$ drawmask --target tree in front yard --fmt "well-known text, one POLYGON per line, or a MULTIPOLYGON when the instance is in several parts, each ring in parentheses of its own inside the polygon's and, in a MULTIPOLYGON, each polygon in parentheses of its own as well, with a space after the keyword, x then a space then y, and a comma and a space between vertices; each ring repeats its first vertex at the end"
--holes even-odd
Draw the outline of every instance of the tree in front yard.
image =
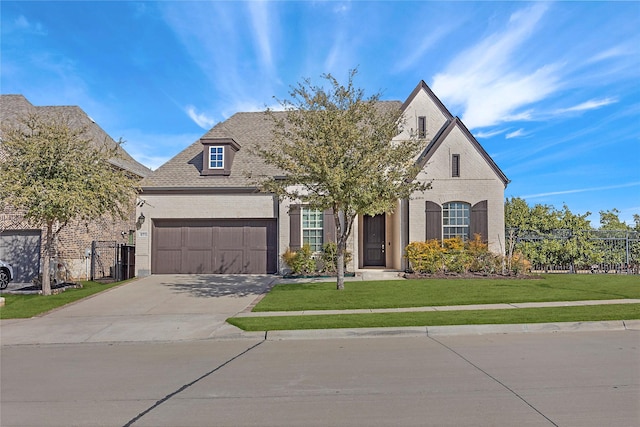
POLYGON ((414 191, 427 189, 427 185, 417 182, 415 159, 423 147, 421 141, 413 137, 402 140, 393 140, 400 132, 404 117, 397 104, 380 102, 380 92, 366 98, 364 90, 354 86, 355 70, 351 70, 346 85, 342 85, 330 74, 325 74, 326 87, 314 85, 308 78, 291 88, 289 100, 279 101, 286 114, 277 114, 270 110, 265 113, 274 125, 274 144, 268 148, 255 147, 255 152, 268 163, 283 171, 284 177, 268 179, 262 183, 264 190, 292 200, 299 200, 315 209, 331 209, 335 221, 337 245, 337 289, 344 289, 344 257, 348 238, 351 234, 355 218, 359 215, 374 215, 393 212, 399 199, 408 198, 414 191))
POLYGON ((56 252, 55 243, 57 234, 72 220, 83 220, 90 221, 105 215, 125 219, 137 190, 137 179, 109 162, 118 156, 118 146, 102 141, 93 141, 88 135, 86 128, 73 125, 69 117, 62 115, 41 115, 31 114, 21 118, 16 124, 2 129, 2 140, 0 144, 0 208, 11 207, 24 213, 24 218, 33 225, 43 227, 45 231, 45 243, 43 249, 42 292, 45 296, 51 294, 49 265, 56 252))

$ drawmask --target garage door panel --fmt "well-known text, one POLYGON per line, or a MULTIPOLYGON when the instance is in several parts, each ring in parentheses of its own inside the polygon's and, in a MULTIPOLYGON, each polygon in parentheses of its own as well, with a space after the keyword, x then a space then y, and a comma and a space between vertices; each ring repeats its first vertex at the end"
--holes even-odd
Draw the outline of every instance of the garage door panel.
POLYGON ((155 220, 153 227, 152 272, 160 274, 167 273, 176 273, 176 268, 181 273, 206 273, 233 274, 252 273, 256 274, 275 273, 277 269, 277 234, 276 219, 246 220, 227 219, 228 220, 215 219, 210 220, 155 220), (178 257, 180 261, 166 259, 168 257, 178 257))
POLYGON ((210 249, 201 250, 193 249, 188 249, 183 251, 183 273, 192 274, 203 274, 211 271, 212 267, 212 250, 210 249))
POLYGON ((240 274, 249 271, 249 266, 245 263, 244 250, 234 250, 228 249, 219 251, 216 264, 218 267, 215 272, 221 274, 240 274))
POLYGON ((156 249, 153 260, 155 265, 157 266, 157 272, 163 274, 179 274, 182 270, 182 249, 156 249))

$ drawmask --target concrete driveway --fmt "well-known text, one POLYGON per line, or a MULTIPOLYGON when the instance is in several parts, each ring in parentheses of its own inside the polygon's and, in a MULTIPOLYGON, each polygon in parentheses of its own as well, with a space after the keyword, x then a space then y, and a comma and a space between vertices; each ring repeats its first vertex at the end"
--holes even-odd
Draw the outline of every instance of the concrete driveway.
POLYGON ((74 343, 91 342, 133 342, 193 340, 212 338, 239 338, 247 335, 231 325, 226 324, 225 320, 251 306, 257 298, 269 290, 278 277, 267 275, 154 275, 133 281, 39 317, 27 319, 2 320, 0 339, 1 345, 74 343))

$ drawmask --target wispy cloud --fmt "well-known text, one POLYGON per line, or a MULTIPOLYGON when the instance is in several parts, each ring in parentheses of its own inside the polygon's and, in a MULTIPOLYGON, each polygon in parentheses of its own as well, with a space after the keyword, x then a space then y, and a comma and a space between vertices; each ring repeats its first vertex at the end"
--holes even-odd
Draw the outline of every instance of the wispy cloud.
POLYGON ((257 46, 258 53, 264 66, 271 70, 273 67, 272 53, 270 41, 270 21, 274 18, 268 14, 268 2, 260 0, 261 1, 253 1, 248 3, 248 8, 253 30, 255 43, 257 46))
POLYGON ((514 138, 523 137, 529 135, 529 133, 525 132, 523 128, 521 128, 517 130, 506 134, 505 137, 505 139, 510 139, 514 138))
POLYGON ((521 198, 528 199, 546 197, 550 196, 570 194, 601 191, 608 190, 638 186, 640 186, 640 182, 632 182, 623 184, 607 186, 593 187, 576 189, 566 190, 553 192, 541 193, 521 196, 523 197, 521 198))
POLYGON ((555 110, 554 114, 560 114, 572 112, 578 112, 595 109, 618 102, 617 98, 605 98, 601 99, 593 99, 579 104, 571 107, 555 110))
POLYGON ((456 27, 449 25, 444 25, 424 33, 424 36, 417 47, 412 43, 411 54, 397 64, 393 72, 402 72, 415 66, 420 61, 427 51, 433 47, 456 27))
POLYGON ((500 130, 486 131, 482 131, 474 132, 473 135, 477 138, 482 138, 480 139, 489 138, 499 135, 507 131, 507 129, 498 129, 500 130))
POLYGON ((10 31, 14 30, 23 32, 35 35, 47 35, 47 31, 43 25, 39 22, 33 22, 28 20, 24 15, 20 15, 13 21, 13 25, 10 25, 7 30, 10 31))
POLYGON ((209 117, 204 113, 198 113, 193 105, 188 105, 185 109, 185 111, 190 118, 200 127, 207 130, 211 128, 215 124, 215 119, 209 117))
POLYGON ((553 64, 534 65, 518 64, 513 59, 518 50, 532 35, 549 7, 547 3, 538 3, 512 14, 504 30, 490 35, 455 57, 444 71, 435 75, 433 82, 433 90, 443 99, 446 104, 463 110, 463 121, 470 128, 491 126, 505 121, 505 117, 518 115, 520 109, 543 99, 559 88, 558 66, 553 64))

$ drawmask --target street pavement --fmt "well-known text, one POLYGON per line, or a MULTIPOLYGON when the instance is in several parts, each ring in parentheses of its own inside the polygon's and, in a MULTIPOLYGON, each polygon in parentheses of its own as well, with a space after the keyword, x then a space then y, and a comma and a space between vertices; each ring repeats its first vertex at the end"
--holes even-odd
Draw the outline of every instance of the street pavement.
POLYGON ((245 333, 224 322, 227 317, 246 313, 277 279, 273 276, 164 276, 139 279, 33 319, 1 320, 0 327, 0 426, 341 426, 640 426, 640 325, 639 321, 528 325, 490 325, 418 328, 386 328, 245 333))
POLYGON ((47 426, 178 426, 518 426, 611 427, 640 425, 640 331, 600 331, 592 332, 524 334, 495 334, 430 337, 370 337, 366 339, 278 340, 247 339, 138 343, 100 343, 2 346, 0 425, 4 427, 47 426))

